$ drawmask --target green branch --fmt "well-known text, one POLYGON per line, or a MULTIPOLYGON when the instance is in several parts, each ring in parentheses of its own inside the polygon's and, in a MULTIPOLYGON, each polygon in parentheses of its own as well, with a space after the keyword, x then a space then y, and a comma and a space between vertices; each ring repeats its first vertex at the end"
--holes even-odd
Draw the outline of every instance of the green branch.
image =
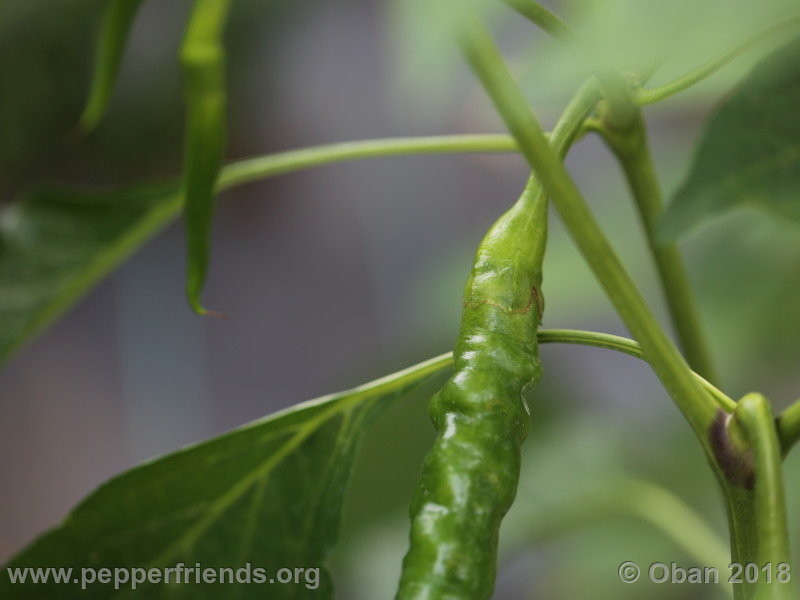
MULTIPOLYGON (((565 329, 544 329, 539 331, 539 342, 543 344, 548 343, 560 343, 589 346, 614 350, 646 361, 644 354, 639 344, 630 339, 614 335, 589 331, 565 329)), ((693 377, 709 394, 716 401, 719 408, 728 413, 733 412, 737 403, 725 394, 699 374, 692 372, 693 377)))
POLYGON ((607 97, 608 112, 599 130, 620 161, 632 191, 660 277, 670 316, 690 365, 707 378, 714 379, 711 362, 701 330, 698 315, 692 299, 688 276, 677 246, 673 244, 663 245, 656 241, 655 228, 663 206, 661 193, 647 142, 645 129, 640 109, 632 106, 628 87, 623 77, 612 69, 605 69, 598 65, 579 34, 568 24, 534 0, 503 0, 510 6, 556 38, 572 46, 578 47, 591 63, 607 97), (620 123, 620 114, 624 114, 625 124, 620 123))
POLYGON ((701 444, 709 456, 713 456, 707 432, 718 410, 717 402, 702 389, 693 376, 686 362, 661 328, 589 210, 580 192, 546 139, 542 130, 489 34, 476 19, 466 24, 459 41, 468 61, 480 80, 518 144, 521 151, 541 181, 544 188, 558 209, 571 235, 632 334, 639 340, 645 355, 665 387, 695 431, 701 444))
POLYGON ((800 400, 798 400, 779 415, 776 420, 776 425, 781 443, 781 449, 784 456, 786 456, 790 450, 800 439, 800 400))
POLYGON ((647 138, 646 128, 641 113, 638 108, 630 129, 618 130, 611 125, 602 124, 599 132, 620 163, 633 196, 649 247, 655 263, 671 321, 690 366, 705 377, 713 381, 715 377, 711 361, 692 294, 688 274, 677 245, 673 243, 665 244, 657 241, 656 228, 663 209, 663 199, 647 138))
POLYGON ((512 153, 519 152, 516 143, 510 135, 450 135, 398 138, 389 138, 338 143, 309 147, 242 160, 226 165, 222 170, 216 186, 218 192, 239 185, 281 174, 331 163, 362 159, 401 155, 461 153, 512 153))
POLYGON ((503 2, 528 19, 553 37, 567 44, 574 45, 581 43, 582 39, 579 33, 554 13, 537 2, 533 0, 503 0, 503 2))
MULTIPOLYGON (((738 401, 735 412, 724 423, 727 440, 725 444, 726 472, 739 482, 726 495, 731 505, 729 512, 732 548, 732 560, 740 564, 755 563, 759 565, 771 565, 773 572, 782 565, 791 565, 791 559, 782 468, 781 445, 777 435, 772 409, 765 396, 751 392, 738 401)), ((736 586, 736 598, 755 598, 759 600, 796 600, 793 583, 782 582, 773 575, 773 582, 759 576, 756 581, 744 580, 736 586)))
MULTIPOLYGON (((623 337, 599 332, 568 329, 540 329, 537 333, 537 340, 539 344, 560 344, 577 345, 611 350, 646 361, 644 354, 639 344, 633 340, 623 337)), ((400 375, 416 380, 419 373, 424 371, 424 375, 432 375, 452 366, 452 352, 448 352, 418 363, 399 372, 371 382, 360 387, 371 388, 378 384, 383 385, 400 375)), ((721 391, 698 375, 693 373, 699 385, 703 386, 718 403, 719 407, 728 412, 732 412, 736 407, 736 403, 721 391)))
POLYGON ((640 90, 635 97, 636 104, 646 105, 655 103, 670 97, 693 86, 712 75, 757 45, 772 38, 775 34, 791 29, 800 25, 800 15, 793 16, 780 21, 758 32, 741 44, 685 74, 666 84, 647 90, 640 90))
POLYGON ((551 35, 576 51, 581 60, 587 64, 598 80, 609 109, 609 117, 617 126, 622 128, 627 126, 636 113, 636 108, 629 81, 615 68, 597 60, 597 51, 589 46, 582 36, 558 16, 534 0, 502 0, 509 6, 551 35))

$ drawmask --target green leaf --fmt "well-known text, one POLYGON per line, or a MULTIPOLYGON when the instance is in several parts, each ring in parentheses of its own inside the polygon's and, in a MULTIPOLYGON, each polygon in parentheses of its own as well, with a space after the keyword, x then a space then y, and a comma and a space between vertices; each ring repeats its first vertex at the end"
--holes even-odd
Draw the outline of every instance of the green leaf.
POLYGON ((110 192, 44 188, 29 193, 24 199, 5 208, 0 215, 0 360, 5 359, 25 341, 57 318, 96 282, 176 216, 180 208, 180 198, 177 185, 173 183, 138 186, 110 192))
POLYGON ((332 584, 324 562, 337 537, 343 496, 359 440, 367 424, 386 403, 415 384, 451 365, 449 353, 354 389, 299 405, 221 436, 138 467, 106 483, 88 497, 58 527, 43 536, 11 561, 7 568, 44 567, 73 568, 72 578, 81 579, 81 568, 171 568, 182 562, 188 567, 240 569, 251 563, 251 574, 257 568, 264 568, 268 577, 275 578, 279 569, 319 569, 318 587, 314 585, 315 573, 306 571, 298 583, 233 585, 185 583, 181 585, 147 584, 133 592, 127 583, 114 592, 113 583, 88 585, 84 591, 79 584, 11 584, 9 570, 0 575, 0 596, 29 599, 112 598, 270 598, 276 600, 294 598, 331 598, 332 584))
POLYGON ((798 222, 800 217, 800 119, 797 115, 797 106, 800 101, 800 38, 763 60, 710 118, 696 152, 689 175, 664 215, 660 233, 665 240, 673 240, 700 223, 736 208, 749 207, 766 210, 798 222))
MULTIPOLYGON (((27 340, 55 320, 99 280, 148 239, 177 217, 182 206, 178 182, 134 186, 108 191, 101 191, 59 187, 41 188, 0 211, 0 362, 6 359, 27 340)), ((229 164, 222 169, 216 188, 219 191, 257 180, 329 163, 386 156, 414 154, 513 152, 516 148, 512 139, 503 135, 458 135, 379 139, 340 143, 297 149, 248 159, 229 164)))

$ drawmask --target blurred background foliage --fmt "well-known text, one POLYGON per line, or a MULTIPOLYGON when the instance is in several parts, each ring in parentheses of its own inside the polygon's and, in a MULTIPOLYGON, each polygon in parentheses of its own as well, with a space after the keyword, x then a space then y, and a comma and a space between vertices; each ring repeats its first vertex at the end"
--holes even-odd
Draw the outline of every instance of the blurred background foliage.
MULTIPOLYGON (((207 301, 233 317, 227 323, 198 318, 183 303, 183 235, 173 225, 86 297, 70 314, 5 365, 0 378, 0 561, 9 557, 104 479, 146 459, 311 397, 352 385, 450 348, 458 324, 461 288, 481 232, 513 201, 525 181, 525 168, 516 157, 413 157, 337 165, 254 184, 223 195, 218 212, 207 301)), ((592 499, 635 477, 671 489, 725 537, 724 514, 711 474, 693 437, 645 364, 624 356, 587 348, 543 347, 545 381, 530 396, 533 418, 518 501, 508 518, 497 598, 577 598, 590 589, 594 598, 716 598, 722 591, 702 586, 622 585, 615 572, 621 561, 697 563, 652 525, 621 515, 591 516, 592 499), (557 527, 560 509, 580 499, 588 506, 585 525, 557 527)), ((231 139, 227 156, 234 158, 319 143, 380 136, 499 131, 499 122, 457 56, 442 45, 420 0, 354 0, 320 1, 236 0, 228 31, 231 139)), ((12 202, 31 182, 54 180, 106 185, 174 175, 179 171, 182 113, 177 51, 190 1, 146 2, 136 22, 109 113, 96 132, 82 139, 73 132, 87 89, 93 38, 103 0, 0 2, 0 203, 12 202)), ((800 396, 800 310, 800 237, 794 225, 749 211, 713 223, 682 243, 724 388, 733 398, 760 389, 781 408, 800 396)), ((432 437, 425 406, 433 384, 394 404, 371 430, 358 463, 335 561, 341 598, 391 598, 406 543, 407 511, 421 460, 432 437)), ((624 70, 667 55, 655 82, 684 72, 792 7, 793 2, 566 0, 551 5, 624 70)), ((544 122, 551 123, 586 72, 570 53, 501 6, 481 6, 544 122)), ((651 265, 617 167, 596 139, 586 139, 577 146, 567 162, 621 255, 664 320, 651 265)), ((765 45, 688 93, 645 110, 664 188, 674 190, 685 175, 704 117, 770 45, 765 45)), ((555 217, 545 271, 546 325, 626 333, 555 217)), ((795 455, 786 462, 793 539, 797 548, 800 459, 795 455)))

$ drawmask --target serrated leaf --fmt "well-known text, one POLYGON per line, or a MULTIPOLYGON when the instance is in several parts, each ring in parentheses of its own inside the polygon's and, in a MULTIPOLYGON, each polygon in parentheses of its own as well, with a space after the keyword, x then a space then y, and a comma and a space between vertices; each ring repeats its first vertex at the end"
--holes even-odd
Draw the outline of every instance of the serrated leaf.
POLYGON ((697 149, 688 178, 676 194, 661 223, 661 235, 666 240, 675 239, 700 223, 734 209, 748 207, 766 210, 800 223, 800 119, 796 110, 800 102, 800 37, 763 60, 710 118, 697 149))
POLYGON ((349 391, 308 402, 190 448, 175 453, 136 468, 104 484, 79 505, 59 527, 44 535, 11 561, 0 577, 0 597, 33 599, 110 598, 260 598, 281 599, 331 598, 331 576, 325 568, 325 559, 336 540, 345 487, 361 435, 373 416, 392 398, 451 364, 450 355, 444 355, 349 391), (71 579, 81 580, 81 568, 171 568, 178 564, 205 569, 239 568, 264 569, 268 578, 275 578, 279 569, 319 569, 317 584, 312 571, 298 577, 299 583, 204 584, 191 582, 178 585, 144 584, 134 591, 128 583, 115 590, 112 583, 87 585, 85 591, 79 584, 11 584, 11 569, 31 567, 73 568, 71 579))
POLYGON ((30 193, 20 201, 6 207, 0 215, 0 360, 5 359, 24 342, 58 317, 94 284, 178 214, 181 202, 177 185, 173 183, 138 186, 109 192, 58 188, 41 188, 30 193))

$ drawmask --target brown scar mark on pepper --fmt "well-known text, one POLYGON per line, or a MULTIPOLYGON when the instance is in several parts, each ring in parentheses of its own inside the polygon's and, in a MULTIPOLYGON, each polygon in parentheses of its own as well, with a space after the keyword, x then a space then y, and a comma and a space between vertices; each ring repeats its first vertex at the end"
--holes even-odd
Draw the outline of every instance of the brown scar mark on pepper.
POLYGON ((544 297, 540 290, 536 286, 532 286, 532 297, 535 301, 537 306, 538 313, 540 320, 544 313, 545 303, 544 297))
POLYGON ((732 415, 719 408, 708 432, 708 439, 712 449, 715 460, 720 467, 726 479, 734 485, 750 491, 754 489, 756 478, 751 451, 743 452, 735 447, 728 432, 727 427, 732 415))
POLYGON ((465 308, 472 309, 476 309, 482 305, 486 305, 498 308, 508 314, 525 314, 529 313, 535 301, 537 306, 537 310, 540 317, 543 313, 544 307, 544 299, 537 287, 534 285, 531 289, 531 295, 526 307, 519 309, 512 309, 488 300, 483 300, 476 302, 470 302, 464 301, 465 308))

